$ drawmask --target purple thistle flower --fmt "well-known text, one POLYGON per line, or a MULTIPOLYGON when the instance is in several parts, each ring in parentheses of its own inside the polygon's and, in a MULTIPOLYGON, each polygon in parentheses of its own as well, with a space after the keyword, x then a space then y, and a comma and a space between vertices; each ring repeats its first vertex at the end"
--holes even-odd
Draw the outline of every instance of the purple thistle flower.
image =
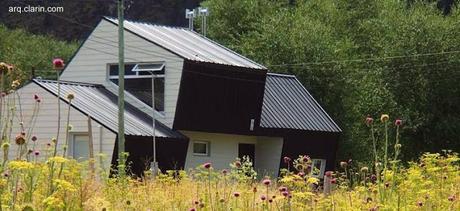
POLYGON ((233 193, 234 197, 239 197, 240 195, 240 193, 239 192, 235 192, 233 193))
POLYGON ((289 195, 289 192, 287 191, 283 191, 282 194, 285 198, 286 197, 289 195))
POLYGON ((264 179, 263 182, 264 185, 269 186, 271 183, 272 182, 268 179, 264 179))
POLYGON ((204 163, 203 166, 204 168, 209 169, 211 168, 211 163, 207 162, 209 163, 204 163))
POLYGON ((283 158, 285 164, 286 162, 288 164, 291 160, 291 158, 286 156, 286 157, 283 158))
POLYGON ((288 190, 287 187, 281 186, 283 187, 279 187, 279 191, 282 192, 284 192, 288 190))

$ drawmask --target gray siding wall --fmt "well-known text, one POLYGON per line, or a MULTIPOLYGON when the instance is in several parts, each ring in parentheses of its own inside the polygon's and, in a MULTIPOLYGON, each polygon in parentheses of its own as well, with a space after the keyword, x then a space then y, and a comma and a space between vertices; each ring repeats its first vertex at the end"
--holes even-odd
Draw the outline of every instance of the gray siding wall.
MULTIPOLYGON (((107 80, 108 72, 108 63, 118 63, 118 27, 106 20, 102 20, 77 53, 61 75, 61 79, 64 80, 103 84, 110 90, 117 93, 118 87, 107 80)), ((125 30, 125 62, 147 62, 166 61, 165 78, 165 112, 162 114, 157 113, 156 117, 161 122, 172 128, 182 72, 183 63, 183 59, 174 54, 125 30)), ((125 100, 151 116, 152 111, 151 108, 134 97, 128 94, 125 100)))
POLYGON ((278 175, 279 170, 279 166, 282 152, 283 142, 283 138, 277 137, 258 137, 255 152, 256 150, 256 168, 260 175, 268 175, 274 177, 278 175))
POLYGON ((186 159, 185 170, 193 168, 210 161, 215 169, 228 169, 230 168, 229 164, 234 161, 238 156, 238 144, 240 143, 255 144, 255 168, 259 174, 259 176, 269 175, 270 176, 276 176, 279 170, 279 166, 283 142, 283 138, 269 137, 262 137, 238 135, 189 131, 181 131, 182 133, 190 138, 186 159), (193 153, 193 141, 204 141, 209 142, 210 152, 209 156, 195 155, 193 153))
MULTIPOLYGON (((17 146, 14 141, 14 137, 22 132, 19 124, 20 120, 20 113, 22 113, 25 130, 30 127, 29 122, 33 113, 35 101, 32 97, 36 94, 41 97, 40 109, 37 115, 36 123, 31 134, 37 136, 36 147, 41 153, 38 159, 44 159, 47 151, 47 143, 51 143, 52 138, 56 137, 57 133, 57 113, 58 109, 56 97, 34 83, 30 83, 17 91, 20 97, 20 104, 16 95, 16 117, 14 118, 11 139, 11 146, 9 158, 12 159, 16 157, 17 153, 17 146)), ((105 161, 104 165, 107 169, 112 158, 116 134, 107 129, 102 126, 102 141, 100 145, 100 125, 96 122, 92 120, 92 130, 94 142, 94 151, 97 156, 101 151, 105 156, 105 161)), ((88 134, 88 125, 87 116, 72 108, 70 110, 70 123, 73 128, 71 133, 88 134)), ((65 140, 65 129, 68 106, 65 102, 61 101, 61 122, 60 137, 58 141, 58 155, 62 155, 62 151, 65 140)), ((3 150, 0 150, 0 156, 3 156, 3 150)), ((13 96, 8 94, 7 99, 13 96)))

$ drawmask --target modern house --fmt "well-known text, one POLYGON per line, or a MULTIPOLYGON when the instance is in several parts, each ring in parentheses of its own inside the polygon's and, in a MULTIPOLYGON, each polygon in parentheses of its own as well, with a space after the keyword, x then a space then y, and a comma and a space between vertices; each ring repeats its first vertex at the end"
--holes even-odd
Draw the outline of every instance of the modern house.
MULTIPOLYGON (((294 76, 270 73, 267 68, 199 34, 184 28, 162 26, 125 20, 125 126, 126 150, 130 153, 129 160, 135 174, 147 168, 152 156, 153 112, 156 120, 155 135, 157 139, 157 158, 161 169, 189 169, 210 161, 215 169, 225 169, 237 157, 247 155, 253 159, 255 167, 260 173, 276 175, 283 164, 282 159, 285 155, 294 158, 300 155, 308 155, 314 159, 314 165, 322 170, 333 169, 339 136, 342 131, 299 81, 294 76), (154 90, 155 102, 152 106, 152 78, 154 76, 154 90), (144 70, 156 72, 153 76, 144 70)), ((91 134, 95 151, 108 155, 108 163, 116 160, 118 124, 117 117, 118 110, 117 101, 118 88, 117 19, 104 17, 68 63, 60 76, 61 91, 58 97, 57 81, 36 79, 19 90, 24 119, 30 118, 35 103, 32 97, 35 93, 43 99, 33 134, 41 140, 48 140, 56 136, 57 118, 57 97, 61 98, 61 131, 64 131, 68 102, 66 95, 74 92, 75 97, 70 106, 70 122, 73 127, 70 133, 69 155, 76 158, 88 156, 88 142, 89 138, 88 117, 92 125, 91 134)), ((46 141, 42 141, 40 146, 45 147, 46 141)), ((19 133, 20 129, 16 126, 15 131, 19 133)))

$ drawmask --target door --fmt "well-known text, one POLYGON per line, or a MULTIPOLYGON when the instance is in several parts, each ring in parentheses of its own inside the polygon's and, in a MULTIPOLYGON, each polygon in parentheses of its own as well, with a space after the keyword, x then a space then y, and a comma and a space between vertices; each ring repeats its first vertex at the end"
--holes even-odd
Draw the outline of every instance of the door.
POLYGON ((238 146, 238 156, 239 158, 243 158, 243 156, 249 156, 253 164, 253 167, 255 167, 255 144, 246 144, 240 143, 238 146))

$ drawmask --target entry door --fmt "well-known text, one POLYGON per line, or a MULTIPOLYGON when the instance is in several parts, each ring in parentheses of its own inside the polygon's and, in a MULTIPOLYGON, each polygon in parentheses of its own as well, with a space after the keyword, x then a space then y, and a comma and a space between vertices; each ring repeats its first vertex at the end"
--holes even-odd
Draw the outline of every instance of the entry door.
POLYGON ((238 157, 241 158, 244 156, 249 156, 253 164, 253 167, 255 167, 255 145, 253 144, 246 144, 240 143, 238 149, 238 157))

